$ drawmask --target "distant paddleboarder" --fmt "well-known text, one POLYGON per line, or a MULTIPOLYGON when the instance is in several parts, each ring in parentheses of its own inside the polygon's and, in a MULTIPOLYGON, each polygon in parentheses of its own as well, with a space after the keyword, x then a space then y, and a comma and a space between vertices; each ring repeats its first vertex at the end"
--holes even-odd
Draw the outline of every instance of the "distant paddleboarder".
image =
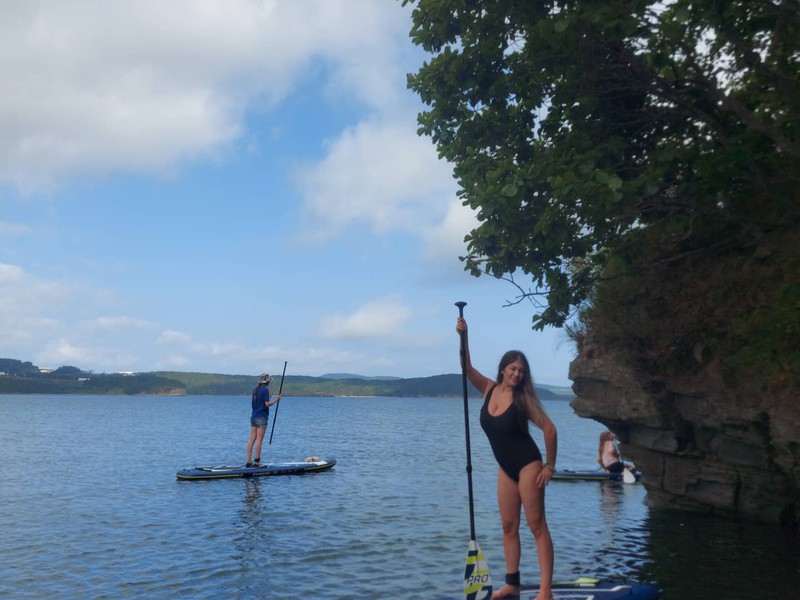
POLYGON ((606 472, 617 474, 622 473, 626 469, 632 472, 636 470, 634 467, 623 462, 618 448, 616 444, 616 436, 610 431, 605 431, 600 434, 597 462, 606 472))
POLYGON ((250 434, 247 446, 247 467, 259 467, 261 463, 261 453, 263 441, 269 418, 269 407, 277 403, 281 398, 280 393, 271 399, 268 385, 272 379, 267 373, 261 373, 258 384, 252 393, 251 402, 250 434), (251 461, 255 445, 255 458, 251 461))

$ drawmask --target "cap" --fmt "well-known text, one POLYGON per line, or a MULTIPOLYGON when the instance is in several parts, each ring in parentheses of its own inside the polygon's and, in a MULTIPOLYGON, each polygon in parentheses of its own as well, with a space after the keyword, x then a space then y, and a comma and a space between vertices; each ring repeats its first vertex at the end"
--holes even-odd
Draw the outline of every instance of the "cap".
POLYGON ((263 383, 266 384, 270 383, 273 379, 266 373, 262 373, 259 379, 259 383, 263 383))

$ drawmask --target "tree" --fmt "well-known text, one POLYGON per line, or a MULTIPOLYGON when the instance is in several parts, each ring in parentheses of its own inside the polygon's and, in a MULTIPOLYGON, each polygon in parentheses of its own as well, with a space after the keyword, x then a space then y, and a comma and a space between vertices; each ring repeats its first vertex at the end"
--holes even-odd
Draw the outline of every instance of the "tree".
POLYGON ((54 377, 61 379, 77 379, 83 376, 83 371, 77 367, 71 366, 61 366, 53 371, 51 375, 54 377))
POLYGON ((40 373, 39 368, 28 361, 23 362, 15 359, 0 358, 0 371, 8 375, 24 376, 29 375, 37 375, 40 373))
POLYGON ((765 239, 792 240, 800 219, 800 15, 799 0, 716 0, 712 2, 625 0, 403 0, 413 6, 411 38, 432 56, 408 82, 429 108, 419 116, 420 133, 431 137, 442 156, 452 163, 463 203, 477 210, 480 225, 467 236, 466 268, 476 275, 486 274, 511 279, 521 292, 517 300, 547 298, 536 306, 533 327, 563 326, 575 308, 594 301, 616 281, 663 265, 735 255, 780 261, 785 286, 777 292, 784 301, 798 305, 797 280, 785 261, 797 264, 796 251, 777 255, 765 239))

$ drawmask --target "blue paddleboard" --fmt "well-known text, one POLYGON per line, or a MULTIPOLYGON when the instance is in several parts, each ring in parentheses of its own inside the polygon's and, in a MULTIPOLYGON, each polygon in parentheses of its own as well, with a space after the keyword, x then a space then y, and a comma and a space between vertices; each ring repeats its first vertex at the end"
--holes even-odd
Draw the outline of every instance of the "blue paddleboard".
POLYGON ((200 480, 230 478, 247 478, 263 476, 286 475, 296 475, 323 471, 331 469, 337 462, 334 458, 309 457, 302 461, 265 463, 257 467, 235 466, 220 466, 196 467, 177 471, 176 478, 184 480, 200 480))
MULTIPOLYGON (((612 481, 620 481, 624 478, 622 473, 610 473, 600 470, 576 470, 564 469, 555 471, 552 476, 552 480, 573 480, 612 481)), ((637 482, 641 476, 640 471, 635 471, 634 475, 637 482)))
MULTIPOLYGON (((636 582, 605 580, 600 580, 588 577, 582 577, 572 582, 562 583, 553 583, 553 595, 555 600, 655 600, 661 597, 662 591, 653 586, 636 582)), ((538 587, 523 588, 519 600, 531 600, 535 598, 538 592, 538 587)))
MULTIPOLYGON (((581 577, 571 582, 561 582, 553 584, 553 596, 555 600, 656 600, 662 596, 661 590, 651 585, 628 581, 601 580, 589 577, 581 577)), ((538 587, 523 586, 518 600, 533 600, 538 592, 538 587)), ((458 600, 464 600, 462 595, 458 600)), ((457 600, 454 598, 446 600, 457 600)))

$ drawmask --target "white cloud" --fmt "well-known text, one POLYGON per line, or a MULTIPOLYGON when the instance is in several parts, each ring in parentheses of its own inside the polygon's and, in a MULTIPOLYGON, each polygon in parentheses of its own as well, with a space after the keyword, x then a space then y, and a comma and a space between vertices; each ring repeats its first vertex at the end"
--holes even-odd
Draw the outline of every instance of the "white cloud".
POLYGON ((53 365, 59 366, 70 365, 88 364, 89 354, 64 339, 59 339, 48 343, 38 355, 36 360, 39 364, 48 366, 53 365))
POLYGON ((188 344, 192 339, 190 335, 173 330, 166 330, 161 333, 156 341, 156 343, 161 345, 188 344))
POLYGON ((134 365, 136 360, 131 354, 107 346, 87 345, 82 345, 66 339, 61 338, 47 342, 34 358, 34 362, 39 366, 54 368, 67 365, 85 369, 87 365, 93 365, 98 369, 111 371, 122 370, 128 370, 127 365, 134 365))
MULTIPOLYGON (((303 231, 307 239, 324 242, 342 234, 352 224, 363 224, 375 233, 402 232, 434 240, 455 190, 449 165, 439 160, 431 140, 416 135, 417 98, 405 88, 405 74, 419 64, 420 52, 408 40, 409 21, 400 16, 411 9, 369 0, 308 0, 300 3, 277 0, 141 0, 135 3, 103 2, 99 0, 30 0, 5 11, 0 28, 0 43, 6 47, 0 62, 0 178, 29 193, 54 190, 63 180, 119 172, 171 173, 185 161, 212 156, 244 137, 244 115, 251 105, 268 110, 311 77, 323 77, 331 102, 361 104, 371 109, 371 116, 329 140, 324 159, 303 169, 299 178, 303 201, 303 231)), ((0 235, 23 234, 23 228, 0 224, 0 235)))
POLYGON ((441 219, 447 210, 447 192, 455 189, 448 165, 437 158, 436 151, 428 139, 419 137, 409 124, 368 121, 346 131, 329 145, 329 152, 323 161, 301 173, 298 178, 304 197, 304 211, 303 228, 309 240, 325 240, 340 234, 345 228, 355 222, 364 223, 377 233, 396 232, 417 233, 441 219))
POLYGON ((32 276, 18 266, 4 263, 0 263, 0 332, 14 330, 19 326, 19 322, 30 317, 39 317, 50 314, 55 314, 69 297, 72 289, 69 284, 45 281, 32 276))
POLYGON ((16 265, 0 263, 0 356, 8 356, 16 352, 17 348, 33 346, 40 340, 51 335, 60 328, 61 324, 57 317, 59 310, 69 293, 68 287, 61 284, 46 282, 32 276, 16 265))
POLYGON ((4 222, 0 221, 0 236, 8 237, 29 235, 33 232, 32 228, 26 225, 13 223, 4 222))
POLYGON ((93 334, 99 334, 103 335, 116 334, 127 331, 133 331, 150 330, 154 329, 156 325, 146 320, 122 316, 120 317, 99 317, 85 322, 80 326, 93 334))
POLYGON ((0 28, 0 88, 0 178, 29 193, 47 190, 72 177, 122 171, 167 173, 186 159, 213 153, 241 136, 243 113, 251 103, 269 107, 282 100, 297 82, 308 77, 312 61, 328 66, 331 93, 346 93, 371 106, 389 106, 399 96, 389 75, 396 72, 395 62, 407 25, 394 6, 369 0, 322 0, 299 2, 276 0, 141 0, 131 3, 82 0, 66 3, 56 0, 31 0, 5 7, 0 28))
POLYGON ((44 316, 28 315, 16 318, 3 315, 0 319, 0 355, 15 358, 19 348, 37 347, 38 342, 55 332, 59 331, 62 324, 58 319, 50 318, 44 316))
MULTIPOLYGON (((332 2, 322 1, 329 13, 321 16, 320 22, 337 24, 333 33, 335 38, 325 43, 324 52, 332 57, 331 67, 333 71, 328 80, 328 92, 339 97, 358 99, 379 114, 396 114, 408 110, 412 94, 406 90, 406 70, 403 65, 416 60, 421 54, 409 41, 410 20, 403 19, 401 15, 404 10, 397 2, 394 6, 372 0, 347 0, 332 2)), ((322 25, 319 29, 327 36, 329 25, 322 25)))
POLYGON ((6 285, 21 281, 24 276, 24 271, 20 268, 14 265, 0 263, 0 285, 6 285))
POLYGON ((168 370, 176 369, 180 369, 187 366, 191 364, 190 360, 183 356, 177 355, 171 355, 162 360, 159 369, 168 370))
POLYGON ((102 368, 123 369, 133 361, 129 351, 117 348, 129 346, 136 334, 152 330, 155 326, 146 320, 122 316, 81 319, 78 315, 99 310, 98 301, 104 294, 71 282, 48 281, 27 272, 19 266, 0 263, 0 356, 39 361, 40 366, 71 364, 84 368, 102 368), (122 339, 133 334, 133 338, 122 339))
POLYGON ((459 264, 457 257, 467 255, 467 248, 464 238, 468 233, 479 225, 477 218, 477 212, 468 207, 463 206, 460 199, 455 199, 450 201, 445 217, 439 224, 424 233, 426 245, 426 259, 436 262, 446 262, 459 264))
MULTIPOLYGON (((415 280, 399 279, 378 294, 424 285, 440 275, 417 260, 439 261, 462 274, 456 256, 464 253, 463 237, 471 227, 469 211, 458 203, 450 166, 439 160, 430 139, 416 135, 417 98, 405 88, 405 75, 421 62, 406 34, 410 25, 398 1, 352 0, 142 0, 132 3, 91 1, 29 0, 5 5, 0 28, 0 148, 0 185, 12 184, 31 192, 53 189, 74 179, 119 173, 174 174, 184 163, 222 156, 238 142, 269 145, 301 126, 267 117, 296 90, 324 98, 332 115, 314 115, 302 127, 323 123, 329 139, 319 148, 302 147, 288 152, 286 161, 310 151, 320 159, 297 170, 300 207, 291 194, 282 195, 304 220, 302 230, 315 232, 323 241, 362 231, 365 243, 372 244, 371 234, 383 235, 387 247, 403 236, 414 243, 406 259, 415 280), (248 133, 244 128, 256 120, 259 130, 248 133)), ((337 370, 395 373, 400 362, 423 363, 440 342, 419 320, 431 305, 430 296, 388 296, 323 320, 320 330, 275 327, 264 340, 281 344, 264 346, 249 325, 226 327, 233 337, 170 312, 177 299, 156 303, 149 280, 135 286, 136 267, 124 264, 124 253, 95 246, 99 240, 90 235, 81 240, 79 259, 44 254, 35 258, 15 251, 40 269, 41 277, 13 265, 0 265, 0 354, 56 366, 66 361, 82 368, 142 371, 158 365, 233 373, 275 372, 288 359, 291 371, 312 375, 337 370), (131 270, 123 288, 118 273, 106 272, 113 261, 131 270), (62 280, 49 276, 48 272, 69 273, 62 280), (314 347, 317 333, 327 338, 314 347)), ((49 197, 47 213, 36 213, 63 240, 70 199, 84 201, 82 193, 49 197)), ((0 236, 22 236, 32 232, 9 221, 0 225, 0 236)), ((102 201, 124 204, 129 196, 113 194, 114 181, 102 201)), ((188 301, 186 311, 201 310, 188 301)), ((298 282, 292 293, 305 293, 298 282)), ((310 280, 303 267, 296 270, 310 280)))
POLYGON ((391 296, 367 303, 348 315, 335 314, 322 320, 321 331, 323 337, 335 339, 371 339, 378 338, 388 341, 393 338, 402 337, 405 326, 411 315, 411 309, 398 296, 391 296))

